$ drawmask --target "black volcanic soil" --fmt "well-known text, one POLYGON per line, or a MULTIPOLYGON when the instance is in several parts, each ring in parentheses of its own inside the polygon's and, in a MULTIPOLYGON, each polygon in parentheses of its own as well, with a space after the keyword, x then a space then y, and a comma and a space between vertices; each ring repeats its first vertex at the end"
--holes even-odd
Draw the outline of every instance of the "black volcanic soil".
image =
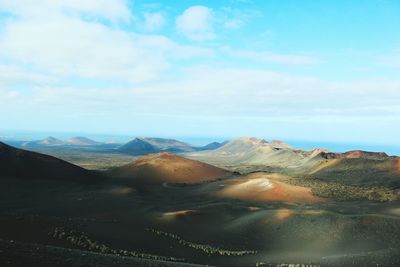
POLYGON ((101 183, 88 184, 74 183, 60 179, 40 179, 38 171, 34 179, 0 179, 0 266, 58 266, 111 266, 166 266, 175 266, 168 263, 122 256, 119 250, 184 260, 182 267, 190 263, 227 267, 255 266, 262 263, 266 266, 276 266, 283 263, 331 266, 400 266, 400 205, 398 201, 388 202, 360 201, 298 202, 261 201, 257 199, 232 199, 215 194, 228 187, 236 177, 229 177, 199 184, 151 184, 140 182, 128 185, 121 179, 108 179, 101 183), (73 233, 62 238, 56 238, 53 233, 57 229, 73 233), (83 237, 89 238, 94 245, 90 247, 86 246, 83 237), (107 247, 104 253, 95 249, 107 247), (252 252, 238 255, 233 252, 252 252))

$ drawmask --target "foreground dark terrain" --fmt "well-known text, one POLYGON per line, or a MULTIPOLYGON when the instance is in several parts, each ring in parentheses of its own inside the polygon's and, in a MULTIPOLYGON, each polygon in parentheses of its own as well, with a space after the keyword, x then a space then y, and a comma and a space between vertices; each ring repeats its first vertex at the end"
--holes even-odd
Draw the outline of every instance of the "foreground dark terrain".
POLYGON ((114 164, 97 164, 93 160, 91 171, 52 157, 22 150, 0 143, 0 266, 188 266, 194 265, 231 266, 301 266, 400 266, 400 204, 399 200, 400 160, 385 154, 359 151, 337 154, 321 150, 299 151, 280 142, 269 142, 253 138, 241 138, 211 149, 191 149, 178 142, 179 151, 157 139, 141 139, 124 146, 122 151, 117 147, 104 147, 97 149, 45 146, 32 146, 25 149, 47 152, 84 167, 91 158, 114 159, 114 164), (152 151, 131 152, 138 145, 152 151), (142 140, 150 140, 153 147, 143 145, 142 140), (185 153, 177 155, 169 152, 185 153), (122 164, 118 159, 126 159, 122 164), (141 157, 154 152, 159 153, 141 157))

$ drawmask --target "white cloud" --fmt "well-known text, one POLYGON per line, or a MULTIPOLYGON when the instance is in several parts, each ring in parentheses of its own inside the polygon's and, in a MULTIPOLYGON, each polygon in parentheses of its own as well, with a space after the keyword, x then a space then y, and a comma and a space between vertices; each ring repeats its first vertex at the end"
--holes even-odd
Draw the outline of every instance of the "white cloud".
POLYGON ((210 8, 203 6, 192 6, 185 10, 181 15, 176 18, 176 25, 178 32, 190 39, 197 41, 201 41, 208 40, 215 38, 213 27, 213 21, 214 19, 212 10, 210 8))
POLYGON ((91 16, 95 18, 98 17, 110 20, 115 22, 119 20, 126 21, 131 18, 131 13, 128 7, 126 0, 70 0, 66 1, 62 0, 42 0, 38 1, 34 0, 0 0, 0 10, 6 10, 19 16, 28 17, 47 17, 57 16, 61 13, 67 13, 73 15, 82 15, 91 16))
POLYGON ((318 59, 311 56, 291 54, 287 54, 277 53, 266 51, 256 51, 227 48, 223 48, 222 51, 230 56, 243 59, 262 62, 267 62, 287 64, 315 64, 320 63, 318 59))
POLYGON ((398 104, 400 97, 397 93, 400 88, 400 82, 381 80, 358 81, 341 83, 322 80, 314 77, 302 76, 263 70, 257 70, 237 68, 219 68, 202 67, 189 69, 180 75, 182 79, 172 79, 124 89, 111 89, 100 92, 94 89, 84 90, 77 88, 61 88, 54 90, 50 87, 43 87, 35 91, 36 97, 26 99, 27 102, 35 99, 43 106, 53 105, 57 106, 67 99, 75 101, 65 104, 67 109, 76 104, 76 111, 79 112, 79 108, 86 109, 87 105, 98 106, 101 113, 101 106, 106 106, 132 113, 144 113, 149 112, 149 103, 153 104, 150 112, 174 115, 185 114, 189 116, 225 116, 229 117, 242 116, 246 117, 271 116, 277 117, 292 116, 385 116, 391 116, 400 115, 400 108, 398 104), (171 103, 180 103, 172 106, 171 103))
POLYGON ((137 44, 141 37, 115 29, 109 28, 101 24, 86 22, 72 17, 57 17, 51 21, 39 19, 27 19, 9 22, 6 26, 0 38, 0 57, 35 66, 39 70, 59 75, 75 75, 92 78, 113 78, 126 79, 132 81, 144 81, 154 78, 158 72, 166 68, 167 64, 163 58, 154 56, 152 51, 147 50, 145 46, 140 48, 137 44))
MULTIPOLYGON (((56 1, 44 1, 39 3, 27 0, 23 8, 10 1, 2 2, 1 7, 14 15, 2 24, 0 39, 0 58, 16 65, 29 65, 31 74, 40 75, 54 76, 60 79, 72 76, 97 79, 103 79, 133 82, 142 82, 156 79, 170 66, 169 59, 178 59, 212 55, 212 51, 200 47, 182 46, 163 36, 157 35, 143 35, 130 32, 116 26, 107 26, 95 20, 91 21, 67 12, 55 12, 50 16, 36 16, 37 12, 48 11, 52 8, 63 11, 65 6, 77 11, 89 11, 93 14, 113 19, 126 18, 125 11, 129 11, 127 6, 122 7, 123 1, 102 1, 108 4, 109 9, 96 9, 96 1, 71 1, 67 4, 56 1), (90 9, 90 4, 94 5, 94 10, 90 9), (112 8, 113 2, 117 6, 112 8)), ((154 21, 151 27, 155 27, 154 21)))
POLYGON ((322 80, 318 78, 271 71, 241 68, 195 67, 181 73, 174 78, 123 88, 115 88, 109 87, 105 90, 72 86, 43 86, 33 87, 30 93, 21 93, 17 90, 3 90, 0 86, 0 114, 9 114, 6 121, 10 126, 27 125, 33 129, 44 127, 66 130, 70 128, 80 131, 117 131, 162 134, 187 134, 189 130, 196 135, 225 134, 270 134, 269 130, 290 136, 289 132, 303 130, 303 137, 314 137, 327 136, 334 139, 336 134, 352 130, 352 137, 357 138, 365 135, 361 130, 371 129, 370 125, 389 120, 385 125, 373 128, 384 136, 395 136, 396 131, 391 128, 400 123, 400 94, 400 81, 376 80, 352 81, 340 83, 322 80), (35 118, 28 122, 25 115, 35 110, 35 118))
POLYGON ((145 30, 150 31, 156 31, 161 29, 165 24, 165 19, 163 15, 160 13, 156 12, 154 13, 144 13, 144 26, 145 30))

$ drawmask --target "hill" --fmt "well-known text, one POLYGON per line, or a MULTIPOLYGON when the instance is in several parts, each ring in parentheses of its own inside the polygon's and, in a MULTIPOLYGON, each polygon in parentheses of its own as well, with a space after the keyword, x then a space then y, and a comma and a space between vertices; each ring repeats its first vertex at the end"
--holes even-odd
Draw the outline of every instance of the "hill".
POLYGON ((297 150, 280 141, 275 141, 269 142, 263 139, 251 137, 241 137, 233 140, 215 150, 209 151, 189 153, 188 157, 220 166, 235 166, 242 165, 273 167, 282 169, 301 171, 310 168, 323 159, 312 158, 312 151, 305 151, 297 150))
POLYGON ((163 152, 164 153, 152 154, 144 157, 130 164, 120 167, 114 169, 110 172, 112 176, 128 178, 133 178, 153 182, 191 183, 203 182, 231 175, 232 173, 223 169, 201 162, 181 157, 175 154, 163 152))
POLYGON ((38 153, 15 148, 0 142, 0 178, 12 178, 30 180, 61 180, 88 183, 97 181, 100 177, 94 173, 72 164, 54 157, 38 153))
POLYGON ((47 138, 40 140, 24 142, 20 145, 23 147, 33 147, 31 148, 40 147, 51 147, 56 146, 54 147, 67 146, 85 146, 102 145, 103 143, 92 140, 86 137, 79 136, 70 138, 70 139, 65 140, 61 140, 51 136, 47 137, 47 138))
POLYGON ((252 137, 233 139, 223 146, 215 150, 190 153, 187 156, 193 159, 203 161, 221 167, 246 173, 257 171, 262 171, 275 172, 292 175, 296 177, 303 176, 326 182, 330 182, 354 186, 400 188, 400 158, 389 156, 383 152, 371 152, 359 150, 355 150, 342 153, 335 153, 322 149, 307 150, 307 151, 295 149, 280 141, 275 141, 269 142, 262 139, 252 137))
POLYGON ((74 137, 69 139, 65 141, 66 144, 71 145, 87 146, 94 145, 102 144, 98 142, 85 137, 77 136, 79 137, 74 137))

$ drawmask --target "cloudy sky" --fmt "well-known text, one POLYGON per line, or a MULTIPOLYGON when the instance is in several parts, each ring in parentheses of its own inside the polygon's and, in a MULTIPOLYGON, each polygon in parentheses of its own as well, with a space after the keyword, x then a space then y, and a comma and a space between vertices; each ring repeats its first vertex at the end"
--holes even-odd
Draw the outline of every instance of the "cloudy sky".
POLYGON ((102 133, 130 135, 172 136, 255 136, 284 139, 399 144, 400 120, 400 1, 294 0, 157 1, 91 0, 0 0, 0 130, 4 132, 23 131, 102 133))

